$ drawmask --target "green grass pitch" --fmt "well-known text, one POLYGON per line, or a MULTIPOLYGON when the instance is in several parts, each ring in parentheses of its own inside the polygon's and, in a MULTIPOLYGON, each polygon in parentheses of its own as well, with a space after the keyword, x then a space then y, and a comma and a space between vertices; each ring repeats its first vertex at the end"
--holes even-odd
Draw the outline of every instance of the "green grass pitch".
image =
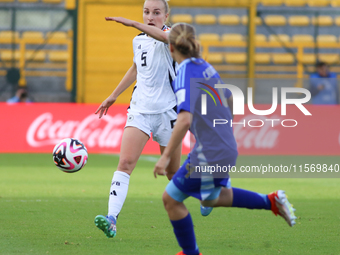
MULTIPOLYGON (((124 206, 118 220, 117 235, 114 239, 107 239, 102 232, 96 228, 93 221, 97 214, 106 214, 110 183, 118 161, 118 155, 90 155, 88 163, 81 171, 73 174, 66 174, 54 167, 51 154, 0 154, 0 254, 41 254, 122 255, 173 255, 181 250, 177 243, 160 197, 167 183, 166 178, 159 177, 154 180, 152 171, 157 157, 142 156, 131 178, 129 192, 124 206)), ((233 186, 263 193, 268 193, 277 189, 285 189, 290 201, 294 206, 298 217, 296 226, 290 228, 282 218, 274 216, 270 211, 229 208, 215 208, 209 217, 200 216, 198 201, 191 198, 186 201, 194 222, 198 245, 203 255, 248 254, 339 254, 340 248, 340 188, 340 178, 235 178, 231 180, 233 186)), ((339 157, 239 156, 238 164, 252 164, 263 161, 274 164, 289 163, 301 164, 317 162, 339 164, 339 157)))

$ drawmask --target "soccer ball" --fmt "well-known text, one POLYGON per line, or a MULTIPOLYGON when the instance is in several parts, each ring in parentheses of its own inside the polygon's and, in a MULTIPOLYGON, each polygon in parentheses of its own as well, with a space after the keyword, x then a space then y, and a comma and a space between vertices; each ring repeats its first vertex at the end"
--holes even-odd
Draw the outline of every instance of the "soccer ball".
POLYGON ((53 152, 53 160, 56 166, 61 170, 67 173, 73 173, 78 171, 86 164, 88 157, 87 149, 82 142, 77 139, 73 138, 67 138, 62 140, 54 147, 53 152))

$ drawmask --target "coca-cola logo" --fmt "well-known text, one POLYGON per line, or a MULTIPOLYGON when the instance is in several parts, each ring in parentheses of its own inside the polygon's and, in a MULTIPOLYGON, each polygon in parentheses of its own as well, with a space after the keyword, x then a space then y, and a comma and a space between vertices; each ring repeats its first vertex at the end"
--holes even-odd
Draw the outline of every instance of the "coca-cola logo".
POLYGON ((27 143, 33 147, 39 147, 51 145, 54 145, 64 138, 71 137, 79 139, 81 141, 89 148, 97 146, 101 148, 114 148, 120 145, 124 125, 126 121, 126 116, 122 114, 118 114, 114 116, 107 115, 100 120, 99 120, 97 115, 92 114, 81 120, 53 120, 53 114, 49 112, 46 112, 37 117, 31 124, 28 129, 26 136, 27 143))
MULTIPOLYGON (((260 127, 256 128, 251 127, 246 125, 238 124, 239 125, 233 124, 234 131, 234 135, 238 146, 240 148, 242 147, 248 149, 252 148, 265 149, 269 149, 274 147, 277 143, 279 135, 279 130, 275 129, 275 127, 280 125, 279 121, 267 123, 260 127)), ((264 123, 266 118, 262 116, 248 115, 243 118, 236 123, 246 123, 256 117, 256 119, 261 119, 264 123)), ((270 118, 279 120, 282 119, 281 116, 276 116, 274 115, 270 118)))

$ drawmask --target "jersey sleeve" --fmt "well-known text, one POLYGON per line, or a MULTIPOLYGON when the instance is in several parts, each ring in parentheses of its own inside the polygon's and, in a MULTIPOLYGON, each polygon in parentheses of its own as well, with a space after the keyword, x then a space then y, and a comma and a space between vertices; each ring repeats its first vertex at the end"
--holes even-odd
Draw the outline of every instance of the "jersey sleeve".
POLYGON ((136 45, 135 40, 134 38, 132 45, 133 43, 133 62, 136 63, 135 58, 135 43, 136 45))
POLYGON ((174 87, 174 89, 177 101, 177 112, 180 113, 181 111, 185 111, 190 112, 190 76, 187 70, 186 71, 186 66, 183 66, 179 71, 177 76, 173 83, 174 87))
POLYGON ((227 99, 230 98, 230 97, 232 94, 230 90, 226 88, 224 92, 224 94, 227 99))

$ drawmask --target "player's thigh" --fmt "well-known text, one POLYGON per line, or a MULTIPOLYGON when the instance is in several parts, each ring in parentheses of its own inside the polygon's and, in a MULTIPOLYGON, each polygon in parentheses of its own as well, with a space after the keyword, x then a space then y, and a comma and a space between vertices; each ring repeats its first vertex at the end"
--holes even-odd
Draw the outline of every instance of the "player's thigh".
POLYGON ((121 144, 120 157, 118 166, 118 170, 128 172, 130 175, 129 171, 132 172, 143 150, 143 149, 149 138, 149 136, 144 132, 135 127, 126 127, 124 130, 121 144))

